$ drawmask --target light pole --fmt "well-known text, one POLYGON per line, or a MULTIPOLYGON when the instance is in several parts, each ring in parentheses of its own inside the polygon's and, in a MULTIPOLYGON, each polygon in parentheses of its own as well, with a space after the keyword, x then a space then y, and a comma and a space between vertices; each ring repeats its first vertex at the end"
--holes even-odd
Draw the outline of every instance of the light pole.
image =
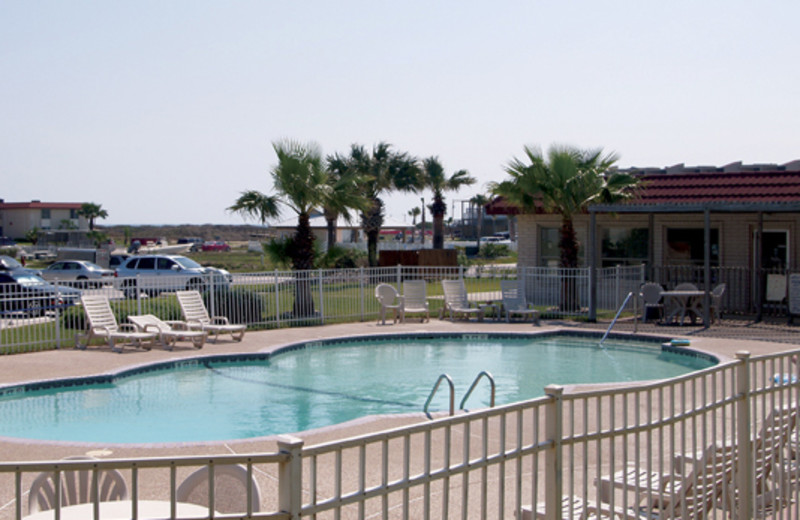
POLYGON ((421 239, 421 243, 424 249, 425 239, 425 206, 424 197, 421 198, 422 210, 421 239))

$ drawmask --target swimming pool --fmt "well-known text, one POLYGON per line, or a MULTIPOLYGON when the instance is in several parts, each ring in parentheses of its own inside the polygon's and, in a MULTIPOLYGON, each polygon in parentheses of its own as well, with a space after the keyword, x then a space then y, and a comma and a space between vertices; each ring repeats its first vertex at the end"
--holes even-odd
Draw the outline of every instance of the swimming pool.
MULTIPOLYGON (((716 364, 708 355, 685 355, 687 351, 663 352, 660 343, 615 339, 599 349, 597 338, 548 333, 543 335, 425 335, 325 341, 293 345, 272 354, 212 356, 140 368, 111 377, 32 385, 0 390, 0 436, 48 440, 117 443, 187 442, 240 439, 309 430, 369 415, 420 412, 439 374, 448 373, 456 384, 456 405, 480 371, 493 373, 497 388, 497 405, 543 396, 545 385, 644 380, 672 377, 716 364)), ((473 409, 488 406, 488 385, 479 386, 465 407, 473 409)), ((447 410, 448 392, 442 387, 430 409, 447 410)))

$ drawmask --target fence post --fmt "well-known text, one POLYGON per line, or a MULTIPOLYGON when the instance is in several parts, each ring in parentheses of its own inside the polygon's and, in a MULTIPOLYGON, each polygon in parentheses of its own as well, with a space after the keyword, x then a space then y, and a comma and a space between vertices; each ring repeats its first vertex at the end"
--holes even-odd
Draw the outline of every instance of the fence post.
POLYGON ((281 323, 280 314, 281 316, 280 307, 280 292, 279 294, 280 287, 279 282, 278 271, 276 268, 274 271, 274 280, 275 302, 275 308, 276 326, 280 328, 280 321, 281 323))
POLYGON ((325 310, 324 301, 323 278, 323 273, 322 269, 318 269, 318 275, 319 297, 319 311, 321 324, 324 325, 325 323, 325 310))
POLYGON ((563 466, 562 455, 562 443, 563 387, 556 385, 547 385, 544 390, 550 401, 546 406, 545 417, 545 425, 546 439, 552 442, 552 447, 546 451, 545 466, 545 520, 562 520, 562 495, 563 479, 562 470, 563 466))
POLYGON ((140 274, 136 274, 135 279, 136 304, 137 306, 137 314, 142 315, 142 307, 140 283, 140 274))
POLYGON ((621 302, 620 303, 621 293, 621 268, 618 263, 615 267, 615 306, 614 304, 615 309, 619 309, 621 302))
POLYGON ((401 264, 397 264, 395 268, 396 270, 395 276, 396 278, 396 287, 398 292, 402 291, 401 290, 402 273, 401 268, 401 264))
POLYGON ((210 277, 209 278, 209 303, 210 301, 209 310, 212 317, 217 315, 215 303, 215 278, 214 274, 210 274, 206 276, 210 277))
POLYGON ((56 289, 55 310, 55 322, 56 348, 59 349, 61 348, 61 327, 60 329, 61 321, 61 292, 60 287, 56 281, 55 285, 56 289))
POLYGON ((301 453, 305 441, 298 438, 286 435, 281 435, 278 440, 277 445, 280 452, 289 455, 288 460, 279 464, 278 479, 279 477, 278 507, 279 511, 289 514, 292 520, 299 520, 302 507, 302 464, 301 453))
POLYGON ((750 352, 740 351, 734 354, 739 362, 737 369, 737 394, 739 398, 736 405, 737 422, 736 427, 736 435, 738 450, 736 478, 736 487, 738 491, 738 500, 732 503, 737 512, 731 511, 735 518, 746 519, 751 518, 755 481, 755 477, 753 473, 754 463, 754 455, 750 430, 751 426, 751 406, 750 369, 750 352))
POLYGON ((363 322, 365 318, 365 289, 364 272, 364 268, 360 266, 359 271, 359 277, 360 299, 360 311, 361 321, 363 322))

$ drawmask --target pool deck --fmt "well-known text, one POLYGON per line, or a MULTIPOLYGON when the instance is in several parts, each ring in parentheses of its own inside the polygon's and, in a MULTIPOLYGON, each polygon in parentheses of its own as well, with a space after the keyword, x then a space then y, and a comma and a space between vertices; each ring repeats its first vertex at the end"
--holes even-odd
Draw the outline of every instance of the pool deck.
MULTIPOLYGON (((189 342, 180 342, 173 351, 165 351, 159 345, 148 351, 126 347, 122 353, 114 353, 107 347, 92 347, 86 350, 73 349, 4 356, 0 373, 0 387, 21 382, 105 374, 149 363, 224 353, 245 353, 269 351, 294 343, 346 336, 438 332, 463 333, 533 332, 555 330, 587 330, 604 331, 609 323, 590 324, 565 321, 543 321, 541 327, 532 327, 530 323, 481 322, 455 322, 433 319, 425 324, 413 319, 407 323, 379 325, 372 321, 366 322, 248 332, 241 343, 223 339, 218 343, 208 343, 200 350, 194 349, 189 342)), ((265 437, 255 439, 197 443, 144 445, 29 441, 16 439, 0 438, 0 461, 16 461, 54 460, 77 455, 118 458, 225 454, 276 451, 277 437, 265 437)), ((739 351, 749 351, 754 355, 800 349, 800 328, 785 324, 755 324, 751 322, 726 320, 707 329, 698 326, 674 327, 636 324, 639 334, 689 338, 693 348, 715 354, 723 360, 731 358, 739 351)), ((426 420, 421 411, 413 414, 362 419, 336 426, 291 434, 311 445, 426 420)), ((615 325, 614 332, 633 332, 633 322, 623 322, 615 325)), ((0 504, 0 517, 4 517, 4 510, 9 504, 4 495, 0 504)))

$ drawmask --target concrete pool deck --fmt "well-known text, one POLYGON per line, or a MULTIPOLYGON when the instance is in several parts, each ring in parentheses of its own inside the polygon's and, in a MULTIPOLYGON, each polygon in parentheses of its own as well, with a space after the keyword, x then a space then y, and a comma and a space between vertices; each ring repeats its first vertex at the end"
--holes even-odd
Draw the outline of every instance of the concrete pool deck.
MULTIPOLYGON (((587 330, 604 331, 609 323, 590 324, 564 321, 543 321, 541 327, 532 327, 530 323, 478 322, 454 322, 434 319, 426 323, 411 319, 408 323, 379 325, 372 321, 366 322, 248 332, 240 343, 224 339, 217 343, 208 343, 200 350, 194 349, 189 342, 180 342, 173 351, 165 351, 157 345, 150 352, 128 347, 120 354, 111 352, 107 346, 78 350, 74 349, 4 356, 0 373, 0 387, 30 381, 106 374, 149 363, 208 355, 270 351, 289 344, 346 336, 437 332, 474 333, 535 332, 553 330, 587 330)), ((277 437, 265 437, 252 439, 217 442, 137 445, 93 443, 49 442, 0 438, 0 460, 5 462, 20 461, 55 460, 70 456, 89 455, 102 458, 155 457, 252 453, 277 451, 277 437)), ((800 331, 788 325, 755 324, 728 320, 710 328, 649 325, 637 325, 638 333, 666 337, 684 337, 690 339, 692 348, 715 354, 723 360, 731 358, 739 351, 746 350, 755 355, 800 349, 800 331)), ((292 433, 308 446, 426 420, 421 411, 413 414, 362 419, 340 425, 304 432, 292 433)), ((0 518, 5 518, 11 500, 4 490, 0 490, 0 518)), ((160 485, 143 481, 140 498, 158 493, 160 485)), ((633 322, 621 322, 615 326, 614 332, 633 332, 633 322)), ((262 489, 275 479, 269 475, 261 475, 262 489)))

